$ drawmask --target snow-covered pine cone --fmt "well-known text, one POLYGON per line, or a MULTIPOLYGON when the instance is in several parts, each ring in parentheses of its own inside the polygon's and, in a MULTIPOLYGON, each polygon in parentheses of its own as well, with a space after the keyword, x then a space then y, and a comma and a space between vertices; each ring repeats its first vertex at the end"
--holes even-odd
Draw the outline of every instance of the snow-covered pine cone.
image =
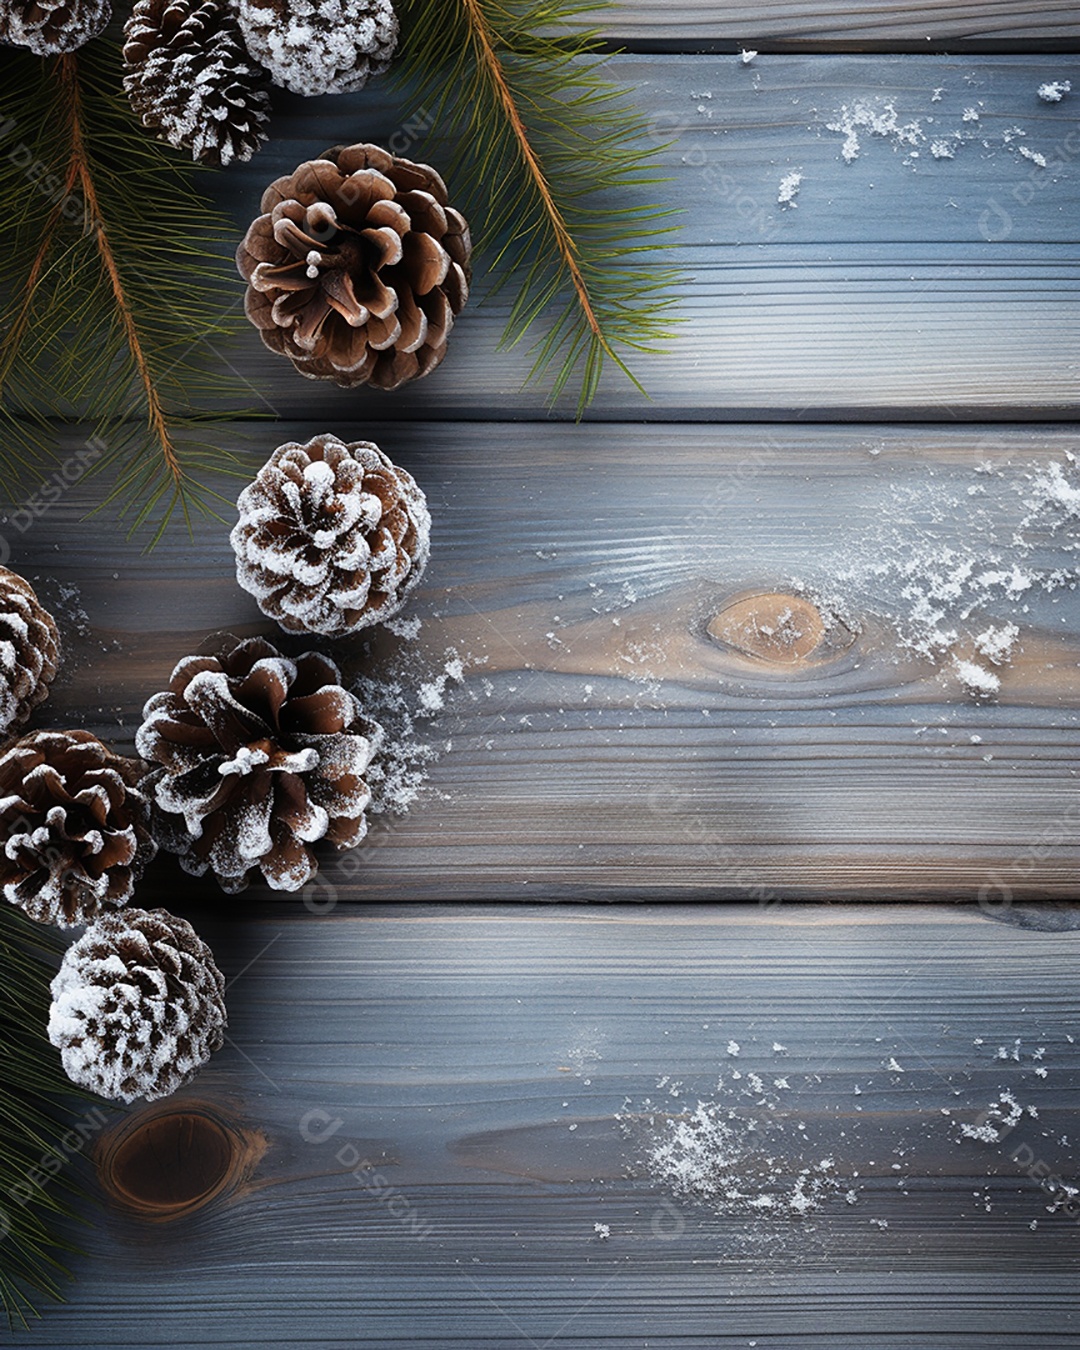
POLYGON ((27 48, 37 55, 45 57, 75 51, 100 33, 106 26, 111 16, 111 0, 0 0, 0 41, 27 48))
POLYGON ((149 910, 130 908, 100 917, 66 953, 51 987, 53 999, 48 1026, 49 1041, 60 1050, 64 1070, 73 1082, 110 1099, 151 1101, 170 1095, 187 1082, 222 1044, 227 1020, 224 998, 225 982, 209 948, 188 922, 161 909, 149 910))
POLYGON ((36 731, 16 742, 0 758, 0 882, 5 898, 37 922, 65 928, 92 922, 101 912, 127 904, 136 883, 156 850, 150 835, 149 802, 135 787, 146 766, 112 753, 91 732, 36 731))
POLYGON ((442 361, 454 319, 467 301, 471 244, 466 220, 450 206, 446 186, 433 168, 391 155, 374 145, 336 147, 272 183, 262 195, 261 214, 250 226, 236 254, 238 270, 248 283, 245 311, 269 349, 288 356, 300 374, 350 387, 366 383, 388 390, 429 373, 442 361))
POLYGON ((390 0, 238 0, 238 19, 248 50, 269 71, 274 83, 298 95, 309 96, 355 92, 388 68, 399 38, 398 20, 390 0))
POLYGON ((221 166, 248 160, 267 138, 270 103, 268 74, 247 54, 231 0, 138 0, 125 26, 124 62, 127 73, 123 82, 133 109, 142 122, 176 148, 189 150, 194 160, 221 166))
POLYGON ((47 697, 49 685, 56 673, 59 657, 59 638, 55 620, 41 605, 29 583, 13 572, 0 567, 0 738, 14 733, 26 721, 33 709, 47 697))
POLYGON ((364 838, 370 793, 363 777, 382 734, 377 724, 365 717, 355 696, 341 687, 338 667, 314 651, 289 660, 263 638, 240 641, 227 634, 210 651, 183 659, 174 670, 169 689, 148 700, 136 742, 140 755, 158 766, 142 784, 156 803, 154 826, 159 844, 180 855, 181 866, 196 876, 211 871, 225 891, 239 892, 258 871, 273 889, 297 891, 316 874, 318 866, 312 845, 322 839, 343 850, 364 838))
POLYGON ((393 616, 422 576, 429 552, 430 517, 423 492, 405 470, 399 468, 371 442, 344 443, 332 434, 322 434, 304 444, 288 443, 278 448, 237 500, 240 518, 231 535, 239 584, 256 598, 262 611, 288 631, 340 636, 393 616))

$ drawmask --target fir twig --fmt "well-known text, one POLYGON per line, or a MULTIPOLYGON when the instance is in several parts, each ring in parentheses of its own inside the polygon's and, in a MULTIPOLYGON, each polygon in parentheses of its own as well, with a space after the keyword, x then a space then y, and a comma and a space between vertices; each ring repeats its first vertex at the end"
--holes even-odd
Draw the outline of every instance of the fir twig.
POLYGON ((0 990, 0 1305, 11 1326, 25 1326, 29 1317, 36 1315, 35 1298, 62 1299, 63 1255, 73 1250, 63 1231, 76 1218, 69 1200, 80 1190, 72 1173, 71 1153, 78 1151, 89 1128, 98 1128, 105 1118, 100 1105, 84 1116, 72 1108, 78 1098, 63 1073, 57 1052, 48 1042, 46 1031, 49 1002, 48 984, 55 968, 50 958, 60 947, 48 932, 31 924, 15 908, 0 900, 0 968, 4 972, 0 990))
POLYGON ((213 423, 245 412, 242 384, 208 358, 206 342, 233 333, 243 322, 225 251, 233 233, 231 225, 196 189, 197 169, 148 136, 132 115, 121 89, 119 57, 114 45, 98 40, 77 53, 43 61, 18 51, 1 54, 0 142, 8 141, 11 164, 0 184, 0 209, 8 226, 7 246, 0 258, 0 293, 5 299, 0 324, 0 465, 16 474, 48 447, 51 419, 88 422, 101 453, 94 468, 115 471, 107 501, 129 515, 134 530, 156 516, 158 539, 176 508, 189 520, 192 508, 212 514, 217 494, 205 479, 214 472, 229 471, 231 458, 206 435, 213 423), (212 410, 223 399, 232 405, 227 413, 212 410))
POLYGON ((595 397, 605 362, 612 361, 641 389, 626 363, 629 352, 659 351, 671 337, 674 270, 656 264, 672 212, 637 200, 638 189, 659 182, 653 160, 658 147, 620 89, 604 77, 597 30, 581 27, 581 16, 597 7, 575 0, 405 0, 400 6, 405 34, 398 74, 458 149, 450 166, 455 200, 460 200, 497 275, 494 291, 514 277, 518 284, 503 341, 515 346, 543 319, 547 330, 534 347, 533 379, 553 371, 552 394, 557 398, 576 373, 580 378, 578 413, 595 397))

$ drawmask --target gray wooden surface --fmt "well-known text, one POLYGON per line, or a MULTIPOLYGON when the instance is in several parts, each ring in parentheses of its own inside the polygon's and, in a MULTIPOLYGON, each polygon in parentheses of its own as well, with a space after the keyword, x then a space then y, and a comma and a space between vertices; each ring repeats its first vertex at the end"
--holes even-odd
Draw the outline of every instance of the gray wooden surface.
POLYGON ((613 9, 599 10, 595 19, 614 40, 655 50, 695 51, 710 47, 773 50, 792 48, 829 51, 902 50, 1000 50, 1004 47, 1027 50, 1074 49, 1080 34, 1075 7, 1061 0, 1000 3, 951 4, 928 0, 915 4, 899 4, 892 0, 869 0, 869 4, 838 0, 831 4, 778 3, 774 0, 745 4, 719 4, 712 0, 685 0, 677 6, 661 6, 653 0, 621 0, 613 9))
MULTIPOLYGON (((348 393, 298 379, 249 334, 212 355, 242 374, 265 421, 229 422, 220 435, 252 472, 279 442, 325 430, 377 441, 422 482, 436 518, 432 564, 408 611, 420 630, 336 650, 407 751, 392 767, 420 788, 407 815, 376 814, 364 848, 327 866, 305 895, 224 897, 159 860, 139 896, 186 913, 213 944, 229 977, 230 1043, 198 1081, 173 1101, 120 1113, 86 1148, 100 1199, 69 1302, 17 1341, 47 1347, 665 1347, 1010 1348, 1077 1346, 1077 1109, 1079 614, 1076 593, 1077 226, 1080 94, 1051 107, 1035 95, 1043 80, 1080 79, 1076 11, 1062 4, 650 5, 626 0, 603 23, 636 53, 611 59, 669 147, 661 199, 685 211, 674 257, 689 275, 674 352, 638 365, 650 402, 612 378, 584 422, 522 385, 524 357, 498 353, 499 304, 467 308, 441 371, 403 394, 348 393), (883 116, 920 124, 916 146, 861 131, 858 159, 842 159, 844 115, 883 116), (682 1127, 692 1144, 679 1185, 663 1164, 663 1145, 682 1127), (1017 627, 999 666, 977 649, 981 633, 1017 627), (976 659, 1001 685, 974 693, 957 663, 976 659), (781 177, 803 174, 796 207, 776 202, 781 177), (1022 1113, 998 1138, 971 1138, 1012 1108, 1022 1113), (965 906, 845 903, 867 900, 968 900, 965 906)), ((95 491, 83 480, 40 514, 19 503, 0 524, 10 564, 33 577, 61 623, 67 660, 39 722, 86 726, 130 748, 142 703, 210 631, 271 631, 234 582, 225 525, 205 521, 146 557, 112 525, 82 519, 95 491)), ((221 180, 221 201, 243 229, 266 182, 332 143, 369 138, 438 163, 443 152, 420 110, 376 88, 348 100, 279 99, 271 147, 221 180)))
MULTIPOLYGON (((867 907, 420 908, 370 907, 318 917, 301 909, 199 923, 232 974, 230 1043, 195 1087, 151 1111, 215 1120, 243 1159, 210 1206, 151 1225, 118 1202, 93 1238, 70 1308, 54 1310, 23 1343, 45 1347, 341 1347, 375 1346, 590 1347, 998 1347, 1025 1350, 1076 1344, 1076 1227, 1037 1178, 1076 1179, 1078 935, 1004 926, 974 909, 867 907), (737 1120, 725 1157, 745 1196, 776 1195, 778 1210, 676 1193, 654 1161, 658 1144, 701 1103, 737 1120), (964 1139, 1003 1089, 1033 1110, 998 1144, 964 1139), (805 1216, 783 1208, 800 1170, 828 1157, 836 1183, 805 1216)), ((147 1192, 200 1162, 191 1144, 145 1162, 147 1192)), ((116 1153, 109 1135, 94 1142, 99 1157, 116 1153)), ((713 1150, 690 1153, 707 1170, 713 1150)))

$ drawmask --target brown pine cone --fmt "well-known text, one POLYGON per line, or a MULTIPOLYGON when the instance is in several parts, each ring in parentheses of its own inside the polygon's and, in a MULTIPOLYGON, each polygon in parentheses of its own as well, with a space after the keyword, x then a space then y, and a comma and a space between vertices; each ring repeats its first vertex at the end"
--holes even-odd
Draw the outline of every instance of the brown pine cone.
POLYGON ((101 917, 66 953, 51 987, 52 995, 48 1032, 51 1043, 60 1049, 64 1070, 72 1081, 110 1099, 151 1101, 170 1095, 187 1082, 223 1043, 227 1019, 224 1000, 225 982, 209 948, 187 922, 162 910, 129 909, 101 917))
POLYGON ((398 21, 390 0, 238 0, 238 19, 248 51, 269 70, 274 83, 304 97, 355 92, 387 69, 398 41, 398 21))
POLYGON ((146 767, 110 752, 94 735, 84 731, 37 731, 16 742, 0 758, 0 837, 6 842, 0 856, 0 885, 7 900, 23 909, 32 920, 64 928, 89 923, 105 909, 123 906, 131 897, 135 884, 156 850, 150 835, 149 802, 135 787, 146 767))
POLYGON ((448 334, 468 295, 470 239, 466 220, 449 205, 445 185, 434 169, 392 155, 370 144, 333 148, 270 185, 263 194, 260 216, 253 222, 237 252, 237 268, 248 283, 246 311, 269 349, 287 355, 300 373, 351 387, 365 382, 387 390, 430 373, 444 358, 448 334))
POLYGON ((297 891, 316 874, 318 865, 311 844, 324 839, 343 850, 364 838, 370 793, 363 778, 382 733, 377 724, 364 717, 355 697, 340 686, 337 666, 316 652, 289 659, 261 637, 240 641, 227 634, 202 654, 183 659, 174 670, 169 689, 148 700, 136 741, 140 755, 159 766, 142 784, 158 806, 154 824, 159 844, 179 854, 183 868, 197 876, 211 870, 224 890, 238 892, 258 870, 273 889, 297 891))
POLYGON ((0 7, 0 41, 27 48, 38 56, 50 56, 74 51, 99 34, 106 26, 111 16, 111 0, 4 0, 0 7))
POLYGON ((237 559, 237 582, 257 599, 261 610, 287 631, 339 636, 387 619, 397 612, 422 576, 429 552, 430 517, 423 492, 407 472, 399 468, 372 442, 343 443, 333 434, 323 434, 302 445, 290 442, 279 447, 238 499, 240 518, 230 537, 237 559))
POLYGON ((14 733, 26 721, 33 709, 47 698, 49 685, 56 673, 59 657, 59 636, 54 619, 41 605, 29 583, 13 572, 0 567, 0 735, 14 733))

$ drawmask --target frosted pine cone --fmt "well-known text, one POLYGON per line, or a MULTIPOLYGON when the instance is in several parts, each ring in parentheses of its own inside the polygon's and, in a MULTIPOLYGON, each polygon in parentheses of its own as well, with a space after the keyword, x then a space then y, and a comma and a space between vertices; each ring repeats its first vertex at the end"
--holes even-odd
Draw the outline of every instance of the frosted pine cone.
POLYGON ((187 1082, 222 1044, 227 1020, 224 1001, 225 982, 209 948, 186 921, 159 909, 148 911, 134 908, 101 917, 67 952, 51 987, 53 1000, 48 1027, 50 1042, 60 1050, 65 1072, 72 1081, 107 1098, 130 1102, 140 1097, 150 1101, 170 1095, 187 1082))
POLYGON ((56 625, 51 615, 42 607, 29 583, 13 572, 0 567, 0 735, 13 733, 26 721, 33 709, 47 697, 49 685, 56 673, 59 656, 59 639, 56 625))
POLYGON ((256 598, 262 611, 288 631, 340 636, 393 616, 422 576, 429 552, 430 517, 423 492, 407 472, 397 467, 371 442, 344 443, 329 433, 303 444, 289 443, 279 447, 238 499, 239 521, 231 533, 239 584, 256 598))
POLYGON ((0 41, 27 48, 39 56, 50 56, 75 51, 100 33, 106 26, 111 16, 111 0, 0 0, 0 41))
POLYGON ((388 68, 398 40, 398 21, 390 0, 238 0, 238 19, 249 52, 269 70, 274 83, 298 95, 309 96, 355 92, 388 68))
POLYGON ((270 105, 268 74, 247 54, 230 0, 138 0, 125 26, 124 62, 128 73, 123 81, 133 109, 146 127, 159 131, 162 138, 177 148, 189 150, 193 159, 216 165, 247 161, 266 139, 270 105))
POLYGON ((169 689, 148 700, 137 739, 139 753, 159 766, 143 783, 160 808, 155 825, 160 845, 180 854, 182 867, 197 876, 211 870, 225 891, 240 891, 258 870, 273 889, 297 891, 316 874, 318 865, 311 845, 323 839, 343 850, 364 838, 370 793, 363 777, 382 733, 377 724, 365 718, 355 697, 340 686, 337 666, 314 651, 290 660, 262 638, 239 641, 227 635, 214 652, 185 658, 174 670, 169 689))
POLYGON ((253 222, 237 252, 237 266, 248 285, 246 312, 268 348, 288 356, 300 373, 351 387, 366 383, 388 390, 429 373, 443 360, 452 323, 467 301, 471 244, 466 220, 449 205, 445 185, 433 168, 396 157, 371 144, 334 148, 271 184, 262 195, 262 215, 253 222))
POLYGON ((140 875, 156 851, 150 835, 148 801, 134 786, 146 767, 112 753, 92 734, 82 731, 60 732, 38 731, 13 744, 0 759, 0 836, 5 842, 0 858, 0 883, 7 901, 22 908, 33 921, 67 927, 89 923, 105 910, 126 904, 140 875))

